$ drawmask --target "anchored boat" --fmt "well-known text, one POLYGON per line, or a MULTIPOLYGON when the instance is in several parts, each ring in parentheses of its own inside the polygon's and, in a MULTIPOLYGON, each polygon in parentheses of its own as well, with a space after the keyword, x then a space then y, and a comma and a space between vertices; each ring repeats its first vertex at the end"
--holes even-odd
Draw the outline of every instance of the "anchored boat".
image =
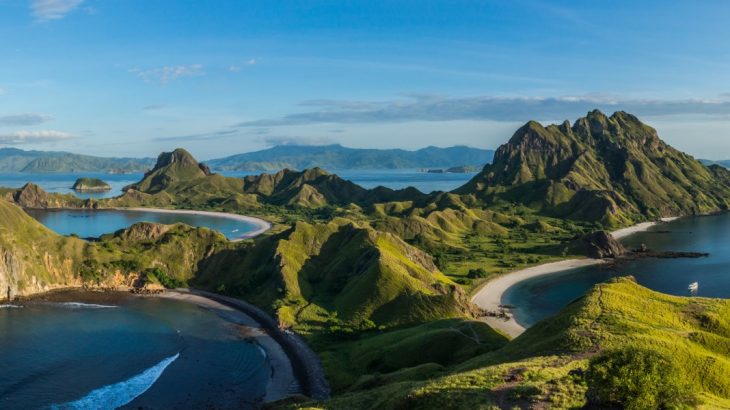
POLYGON ((689 284, 688 289, 688 290, 692 291, 696 291, 698 288, 698 282, 693 282, 689 284))

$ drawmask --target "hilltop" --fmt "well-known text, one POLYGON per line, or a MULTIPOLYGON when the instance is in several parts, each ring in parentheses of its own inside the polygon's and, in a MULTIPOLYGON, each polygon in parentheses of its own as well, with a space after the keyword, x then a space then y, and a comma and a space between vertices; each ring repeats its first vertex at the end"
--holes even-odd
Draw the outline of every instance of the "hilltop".
POLYGON ((53 172, 102 172, 121 173, 142 172, 147 170, 154 164, 154 160, 150 158, 107 158, 76 154, 65 152, 41 151, 28 151, 12 148, 0 148, 0 172, 48 173, 53 172))
POLYGON ((494 151, 463 146, 457 146, 445 148, 429 147, 413 151, 398 149, 360 149, 344 147, 338 144, 313 146, 309 145, 279 145, 264 150, 225 157, 208 161, 209 165, 216 170, 272 172, 284 169, 303 170, 311 168, 322 168, 331 170, 346 169, 390 169, 413 168, 446 168, 464 166, 476 166, 481 167, 492 160, 494 151))
POLYGON ((727 408, 730 404, 730 385, 726 376, 730 371, 730 321, 730 302, 726 300, 669 296, 643 288, 630 278, 621 278, 597 286, 557 315, 538 323, 521 336, 498 350, 480 355, 447 370, 446 374, 423 381, 403 379, 404 375, 386 374, 371 382, 371 388, 352 392, 323 403, 309 403, 295 408, 340 409, 390 409, 413 408, 424 409, 467 408, 582 408, 587 405, 622 408, 727 408), (635 394, 627 396, 621 394, 625 386, 633 386, 635 394), (613 395, 604 395, 604 390, 612 390, 613 395), (623 376, 611 380, 616 373, 623 376), (602 377, 609 370, 609 378, 602 377))
POLYGON ((497 149, 493 162, 467 184, 454 192, 464 195, 473 195, 488 204, 500 201, 518 202, 551 215, 589 221, 597 221, 609 226, 627 225, 642 220, 689 214, 697 214, 727 210, 730 205, 730 172, 717 166, 707 167, 690 156, 671 147, 659 138, 656 131, 630 114, 618 111, 609 117, 596 110, 571 124, 567 121, 559 125, 544 126, 532 120, 519 129, 508 142, 497 149))

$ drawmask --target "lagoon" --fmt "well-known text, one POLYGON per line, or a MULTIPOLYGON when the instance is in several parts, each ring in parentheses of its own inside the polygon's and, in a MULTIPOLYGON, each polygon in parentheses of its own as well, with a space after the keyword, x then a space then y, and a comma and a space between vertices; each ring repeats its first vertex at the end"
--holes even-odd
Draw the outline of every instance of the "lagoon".
POLYGON ((256 231, 260 228, 254 223, 222 216, 190 213, 166 212, 159 212, 148 210, 130 210, 114 209, 86 210, 66 209, 62 210, 26 209, 27 213, 50 229, 62 235, 70 235, 74 234, 82 238, 97 238, 104 234, 113 233, 118 230, 126 228, 138 222, 151 222, 165 224, 183 223, 196 227, 205 227, 219 231, 231 240, 243 237, 256 231))
POLYGON ((634 276, 639 284, 660 292, 681 296, 689 296, 688 284, 696 281, 700 283, 696 296, 723 298, 730 298, 730 214, 689 217, 652 227, 648 231, 635 234, 621 241, 627 248, 636 248, 643 244, 654 250, 665 251, 686 251, 711 253, 709 257, 694 259, 640 259, 623 264, 614 270, 597 265, 538 277, 518 283, 507 291, 503 298, 503 303, 515 306, 513 312, 515 319, 526 328, 540 320, 555 314, 572 301, 580 297, 596 284, 604 282, 614 277, 630 275, 634 276))

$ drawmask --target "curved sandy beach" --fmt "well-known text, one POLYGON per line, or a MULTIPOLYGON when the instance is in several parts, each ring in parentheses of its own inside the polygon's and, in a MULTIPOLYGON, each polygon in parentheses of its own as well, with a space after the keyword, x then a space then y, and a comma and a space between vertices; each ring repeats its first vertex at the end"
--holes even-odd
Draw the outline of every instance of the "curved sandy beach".
POLYGON ((272 224, 262 219, 249 216, 222 212, 175 209, 152 208, 138 207, 134 207, 132 208, 113 208, 119 210, 145 212, 170 213, 173 214, 182 214, 201 215, 219 217, 234 220, 250 223, 256 226, 255 230, 246 233, 239 237, 231 240, 234 241, 238 241, 257 236, 269 230, 272 224))
POLYGON ((269 402, 280 400, 294 393, 300 393, 300 387, 294 372, 291 361, 281 345, 277 342, 268 333, 256 320, 240 310, 227 306, 209 298, 188 292, 177 290, 168 290, 163 293, 154 296, 184 301, 214 311, 225 320, 239 326, 242 336, 255 342, 265 351, 271 366, 271 376, 265 392, 264 401, 269 402))
MULTIPOLYGON (((524 280, 583 267, 605 263, 605 260, 585 258, 587 259, 572 259, 544 264, 501 275, 489 281, 472 297, 472 302, 483 309, 492 312, 499 311, 500 306, 504 304, 502 300, 507 290, 524 280)), ((508 318, 488 317, 484 320, 493 328, 499 330, 513 338, 517 337, 527 329, 518 323, 511 314, 508 318)), ((638 232, 645 231, 661 222, 645 222, 611 232, 615 239, 621 239, 638 232)), ((669 222, 679 218, 662 218, 662 222, 669 222)))

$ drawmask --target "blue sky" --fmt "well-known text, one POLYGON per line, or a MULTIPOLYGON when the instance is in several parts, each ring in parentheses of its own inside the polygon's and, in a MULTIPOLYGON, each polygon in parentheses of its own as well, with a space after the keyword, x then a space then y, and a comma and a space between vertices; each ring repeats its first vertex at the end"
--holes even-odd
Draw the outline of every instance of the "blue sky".
POLYGON ((530 119, 551 122, 574 119, 594 108, 631 111, 658 129, 662 138, 697 157, 730 158, 730 47, 729 2, 649 1, 580 2, 523 0, 505 1, 346 1, 0 0, 0 144, 27 149, 64 150, 99 155, 150 156, 182 145, 203 160, 262 148, 278 143, 340 143, 352 147, 407 148, 461 144, 493 148, 506 141, 520 124, 530 119))

